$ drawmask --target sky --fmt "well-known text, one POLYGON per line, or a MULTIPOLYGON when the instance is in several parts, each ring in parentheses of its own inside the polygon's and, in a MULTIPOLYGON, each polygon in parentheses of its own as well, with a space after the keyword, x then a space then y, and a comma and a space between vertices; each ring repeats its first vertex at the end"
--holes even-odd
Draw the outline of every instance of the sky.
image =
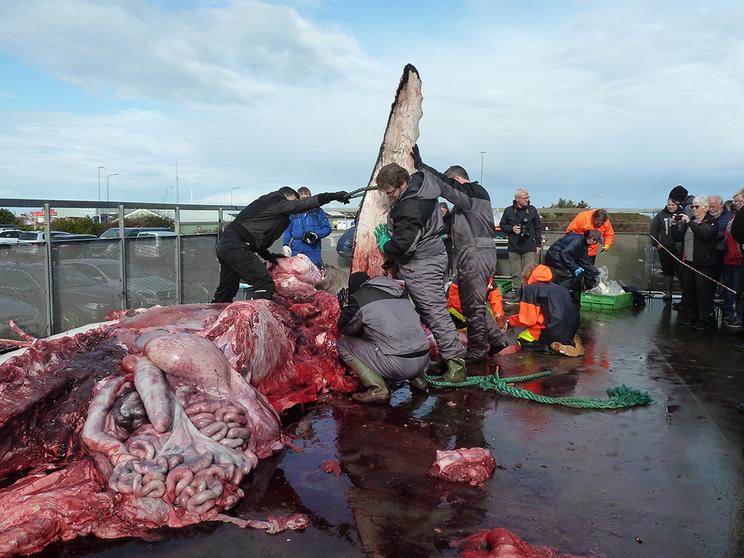
POLYGON ((0 2, 0 198, 98 200, 98 166, 105 201, 107 176, 111 201, 175 202, 177 170, 180 202, 213 203, 246 203, 283 185, 310 187, 315 193, 365 186, 374 164, 396 87, 405 63, 415 64, 422 78, 424 102, 419 145, 425 162, 440 169, 460 163, 477 179, 482 178, 496 208, 511 203, 515 187, 526 187, 538 208, 563 198, 584 199, 595 207, 662 207, 672 186, 683 183, 691 193, 733 195, 744 183, 744 2, 638 1, 431 0, 427 2, 317 0, 273 1, 239 0, 26 0, 0 2))

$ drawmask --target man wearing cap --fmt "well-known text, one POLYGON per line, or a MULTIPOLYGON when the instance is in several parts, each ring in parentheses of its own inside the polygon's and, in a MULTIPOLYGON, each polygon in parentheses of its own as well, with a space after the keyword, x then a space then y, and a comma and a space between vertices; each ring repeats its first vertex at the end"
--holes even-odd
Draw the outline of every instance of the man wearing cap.
MULTIPOLYGON (((681 185, 676 185, 670 192, 668 198, 679 206, 680 213, 685 214, 693 220, 695 216, 692 206, 692 202, 695 196, 688 193, 688 190, 681 185)), ((684 311, 684 293, 689 291, 688 286, 684 283, 687 276, 684 272, 680 273, 680 265, 677 268, 677 278, 679 282, 682 293, 682 299, 678 302, 672 304, 672 308, 677 311, 684 311)))
POLYGON ((342 312, 337 325, 342 336, 336 343, 340 359, 350 367, 366 391, 352 395, 355 400, 366 403, 386 401, 390 395, 385 380, 395 381, 410 380, 413 387, 424 388, 426 384, 422 377, 429 365, 429 344, 419 318, 405 290, 399 282, 386 276, 369 277, 365 272, 356 272, 349 277, 348 292, 345 288, 338 294, 342 312))
POLYGON ((251 299, 271 299, 275 291, 274 282, 267 270, 266 262, 273 263, 283 254, 271 254, 268 249, 282 234, 289 224, 289 216, 319 207, 333 201, 349 203, 349 194, 343 191, 332 193, 323 193, 300 200, 298 193, 290 187, 283 187, 278 190, 260 197, 243 209, 221 234, 216 246, 220 269, 219 284, 211 302, 231 302, 239 288, 241 278, 248 284, 247 297, 251 299))
MULTIPOLYGON (((321 252, 321 240, 329 235, 332 229, 325 212, 319 207, 302 213, 290 215, 290 223, 283 235, 283 255, 288 256, 295 256, 299 254, 304 254, 318 267, 322 267, 321 252)), ((300 201, 311 197, 310 189, 303 186, 298 189, 300 201)))

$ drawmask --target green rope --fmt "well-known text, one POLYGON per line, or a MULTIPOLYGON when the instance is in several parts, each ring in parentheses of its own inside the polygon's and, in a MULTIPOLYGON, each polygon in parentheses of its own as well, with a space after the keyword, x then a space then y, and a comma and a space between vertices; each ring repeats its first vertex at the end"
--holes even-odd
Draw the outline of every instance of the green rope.
POLYGON ((591 397, 551 397, 539 395, 527 390, 515 387, 510 384, 527 382, 552 375, 550 371, 544 371, 524 376, 500 378, 497 370, 494 375, 486 376, 473 376, 460 383, 443 382, 434 377, 424 375, 427 382, 436 387, 466 387, 477 386, 484 390, 494 390, 502 394, 521 399, 525 399, 545 404, 559 405, 579 409, 620 409, 649 404, 652 400, 648 393, 635 390, 624 385, 606 390, 609 398, 605 400, 591 397))

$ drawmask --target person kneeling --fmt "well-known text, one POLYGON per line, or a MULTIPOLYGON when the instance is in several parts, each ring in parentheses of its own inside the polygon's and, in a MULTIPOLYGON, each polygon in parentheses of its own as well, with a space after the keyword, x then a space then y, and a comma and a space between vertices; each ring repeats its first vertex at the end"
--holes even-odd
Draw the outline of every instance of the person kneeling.
POLYGON ((509 326, 522 331, 516 337, 522 345, 538 349, 545 349, 549 347, 552 351, 568 356, 582 356, 584 352, 583 344, 576 333, 580 322, 578 311, 572 301, 570 293, 565 287, 553 282, 553 273, 549 267, 540 264, 531 266, 526 270, 523 279, 524 287, 518 313, 509 317, 509 326))
POLYGON ((381 276, 370 278, 365 272, 357 272, 350 275, 348 290, 343 289, 339 294, 341 313, 338 323, 341 336, 337 343, 337 350, 342 361, 350 367, 366 390, 352 396, 356 401, 367 402, 386 401, 390 396, 385 381, 411 380, 412 385, 422 388, 425 384, 422 377, 429 367, 429 343, 422 327, 420 319, 401 284, 389 277, 381 276))

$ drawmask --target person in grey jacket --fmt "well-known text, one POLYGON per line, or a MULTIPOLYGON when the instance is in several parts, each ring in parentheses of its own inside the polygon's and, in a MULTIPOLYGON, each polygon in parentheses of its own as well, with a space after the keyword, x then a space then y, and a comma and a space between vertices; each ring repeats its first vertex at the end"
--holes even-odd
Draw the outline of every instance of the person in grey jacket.
POLYGON ((431 331, 436 341, 439 353, 446 362, 447 370, 445 376, 448 380, 465 376, 465 350, 449 314, 444 289, 444 276, 447 264, 446 250, 442 240, 443 222, 437 201, 439 194, 439 189, 432 179, 419 172, 409 175, 408 171, 395 162, 381 168, 376 179, 379 189, 388 197, 391 207, 386 224, 379 224, 375 231, 378 246, 387 263, 396 265, 422 321, 431 331))
POLYGON ((398 281, 385 276, 370 277, 364 272, 357 272, 350 275, 348 291, 339 293, 339 300, 342 310, 338 325, 341 337, 337 342, 337 349, 341 360, 349 366, 359 379, 366 391, 354 394, 353 399, 363 402, 386 401, 390 396, 385 381, 411 380, 416 387, 426 386, 422 376, 429 367, 429 344, 418 317, 404 289, 398 281))
POLYGON ((515 190, 515 196, 512 206, 506 207, 500 221, 500 229, 508 234, 508 252, 510 273, 515 296, 521 296, 522 280, 523 271, 536 263, 536 254, 542 247, 541 222, 537 209, 531 204, 528 191, 522 187, 515 190))
MULTIPOLYGON (((508 345, 503 334, 486 308, 487 288, 490 276, 496 269, 497 255, 494 239, 495 229, 490 197, 485 188, 477 182, 471 182, 465 169, 454 165, 442 173, 423 163, 417 145, 412 152, 415 167, 423 172, 425 179, 431 179, 439 189, 442 196, 453 204, 451 233, 453 240, 453 251, 460 278, 459 291, 462 308, 467 324, 468 345, 466 362, 473 362, 485 359, 489 353, 494 354, 506 349, 508 345)), ((463 381, 465 376, 461 376, 455 381, 463 381)))

